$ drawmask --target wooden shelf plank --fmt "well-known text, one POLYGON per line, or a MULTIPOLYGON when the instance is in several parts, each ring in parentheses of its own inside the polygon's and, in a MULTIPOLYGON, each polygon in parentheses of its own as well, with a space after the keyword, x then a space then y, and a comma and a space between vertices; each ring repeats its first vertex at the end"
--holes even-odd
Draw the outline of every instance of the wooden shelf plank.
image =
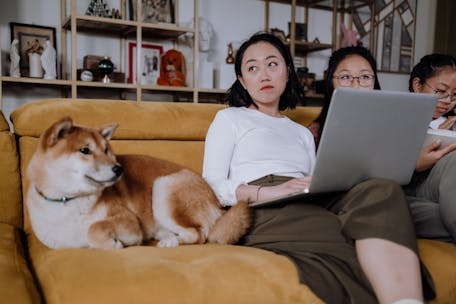
POLYGON ((114 82, 108 83, 104 83, 97 81, 89 82, 81 81, 77 81, 76 84, 79 87, 91 87, 110 88, 129 89, 136 89, 136 85, 127 83, 118 83, 114 82))
POLYGON ((319 43, 300 41, 295 41, 295 47, 296 53, 303 54, 309 53, 312 52, 319 51, 332 48, 332 44, 323 43, 319 43))
MULTIPOLYGON (((128 20, 106 18, 91 16, 84 16, 76 16, 76 25, 78 32, 102 33, 107 34, 115 35, 123 37, 133 37, 136 35, 137 27, 141 25, 142 29, 143 37, 152 38, 176 38, 181 35, 190 32, 194 32, 194 29, 185 27, 179 27, 175 24, 163 23, 151 24, 153 23, 140 23, 128 20)), ((63 26, 64 29, 71 30, 71 17, 68 17, 63 26)))
POLYGON ((71 81, 69 80, 62 80, 58 79, 54 80, 49 80, 41 78, 36 78, 22 77, 16 78, 18 77, 2 76, 1 79, 2 82, 19 83, 41 84, 53 85, 58 86, 71 86, 71 81))
MULTIPOLYGON (((319 9, 333 11, 333 0, 297 0, 295 5, 299 6, 319 9)), ((345 2, 339 1, 338 4, 338 9, 337 7, 338 12, 347 12, 351 11, 355 8, 369 5, 374 0, 354 0, 345 2)), ((291 4, 291 0, 268 0, 271 2, 286 4, 291 4)), ((265 1, 267 0, 262 0, 265 1)))

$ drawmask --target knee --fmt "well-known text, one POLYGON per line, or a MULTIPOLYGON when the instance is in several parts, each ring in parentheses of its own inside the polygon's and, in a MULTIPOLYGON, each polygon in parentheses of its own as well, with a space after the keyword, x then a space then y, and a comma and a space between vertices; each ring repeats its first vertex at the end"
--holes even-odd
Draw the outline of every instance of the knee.
POLYGON ((357 185, 359 186, 370 192, 377 192, 384 195, 397 195, 401 196, 401 197, 405 195, 400 185, 396 182, 388 179, 378 178, 371 178, 357 185))

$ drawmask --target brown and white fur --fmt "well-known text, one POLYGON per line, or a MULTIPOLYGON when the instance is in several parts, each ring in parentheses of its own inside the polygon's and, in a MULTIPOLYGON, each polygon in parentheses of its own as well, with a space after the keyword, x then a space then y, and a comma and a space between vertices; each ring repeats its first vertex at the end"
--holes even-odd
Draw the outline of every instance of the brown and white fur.
POLYGON ((32 227, 39 240, 50 248, 87 247, 109 249, 141 244, 152 239, 159 240, 157 246, 170 247, 187 244, 211 242, 225 244, 235 243, 247 230, 251 221, 251 213, 247 203, 241 201, 226 211, 221 206, 217 198, 209 186, 200 175, 177 164, 156 158, 140 155, 114 155, 108 142, 116 128, 115 124, 94 128, 74 125, 71 118, 63 118, 55 123, 42 134, 27 169, 29 183, 27 197, 27 206, 32 227))

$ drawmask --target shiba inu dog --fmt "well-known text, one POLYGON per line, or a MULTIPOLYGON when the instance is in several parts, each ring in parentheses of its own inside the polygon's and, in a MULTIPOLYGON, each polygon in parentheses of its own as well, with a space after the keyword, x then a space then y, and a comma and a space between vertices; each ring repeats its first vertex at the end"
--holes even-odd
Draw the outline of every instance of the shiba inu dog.
POLYGON ((35 151, 27 168, 26 174, 29 182, 26 202, 32 227, 39 240, 49 247, 54 248, 87 247, 104 249, 119 248, 141 244, 152 239, 158 240, 157 247, 172 247, 180 244, 209 243, 234 244, 247 230, 251 221, 251 213, 247 202, 240 201, 228 210, 224 210, 210 187, 200 175, 177 164, 156 158, 140 155, 115 155, 108 143, 118 125, 114 124, 93 128, 73 124, 72 119, 67 117, 56 122, 41 135, 35 151))

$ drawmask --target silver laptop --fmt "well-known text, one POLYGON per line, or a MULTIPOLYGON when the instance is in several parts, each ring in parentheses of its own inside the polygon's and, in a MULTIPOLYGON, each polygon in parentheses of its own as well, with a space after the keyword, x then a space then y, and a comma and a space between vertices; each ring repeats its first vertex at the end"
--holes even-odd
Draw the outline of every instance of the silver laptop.
POLYGON ((262 206, 266 204, 282 203, 291 200, 303 198, 310 195, 320 194, 347 190, 360 182, 369 178, 384 178, 393 180, 402 185, 407 184, 411 179, 420 150, 423 144, 428 126, 432 118, 437 100, 436 95, 376 90, 362 90, 346 88, 334 90, 325 125, 321 138, 311 182, 308 191, 295 193, 268 200, 255 202, 251 206, 262 206))

